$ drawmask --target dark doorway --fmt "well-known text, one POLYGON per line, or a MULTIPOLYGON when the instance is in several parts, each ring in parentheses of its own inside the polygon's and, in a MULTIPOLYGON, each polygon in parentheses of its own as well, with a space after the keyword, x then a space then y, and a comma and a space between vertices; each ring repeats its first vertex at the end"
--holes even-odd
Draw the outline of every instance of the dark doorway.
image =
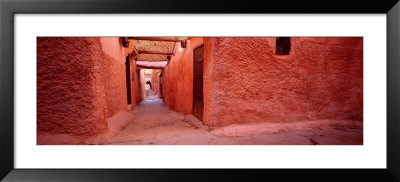
POLYGON ((194 64, 193 85, 193 115, 202 121, 203 119, 203 109, 204 105, 203 98, 203 65, 204 49, 204 45, 203 45, 195 49, 194 50, 194 64))
POLYGON ((162 71, 159 76, 159 81, 160 85, 159 83, 160 87, 160 98, 162 99, 163 98, 162 89, 162 71))
POLYGON ((138 88, 138 92, 139 96, 141 95, 141 97, 138 98, 142 98, 144 94, 143 91, 143 89, 141 87, 141 78, 140 69, 135 70, 137 71, 137 79, 138 77, 137 82, 136 88, 138 88))
POLYGON ((125 64, 126 66, 126 80, 127 96, 127 102, 128 104, 132 104, 131 93, 131 81, 130 74, 131 76, 130 71, 130 64, 129 55, 128 57, 127 55, 125 64))

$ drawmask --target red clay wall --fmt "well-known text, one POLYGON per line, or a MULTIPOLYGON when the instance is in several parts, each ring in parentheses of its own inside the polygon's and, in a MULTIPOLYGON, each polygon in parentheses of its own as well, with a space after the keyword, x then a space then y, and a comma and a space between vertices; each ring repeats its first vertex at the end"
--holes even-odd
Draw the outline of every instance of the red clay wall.
POLYGON ((92 136, 107 131, 107 119, 119 111, 128 109, 126 97, 125 53, 117 37, 103 38, 85 38, 81 37, 77 38, 66 37, 64 38, 37 38, 37 127, 38 133, 43 132, 54 134, 67 134, 79 136, 92 136))
POLYGON ((131 110, 135 108, 141 101, 142 99, 140 86, 139 75, 139 70, 137 70, 136 64, 134 60, 134 56, 137 54, 134 51, 134 42, 133 40, 129 40, 129 45, 128 47, 124 49, 125 56, 129 56, 130 65, 130 69, 131 89, 131 110), (132 78, 133 76, 133 80, 132 78))
POLYGON ((185 114, 189 114, 192 113, 193 97, 193 50, 199 46, 203 44, 203 37, 191 37, 187 43, 187 47, 180 50, 180 45, 181 44, 177 43, 175 49, 175 54, 169 63, 164 69, 162 73, 163 95, 164 103, 168 106, 176 110, 185 114))
POLYGON ((131 109, 134 109, 142 100, 143 99, 141 90, 140 85, 140 74, 139 76, 140 71, 138 70, 137 70, 135 62, 133 59, 133 58, 132 54, 130 57, 131 73, 131 86, 132 102, 131 109), (132 76, 134 77, 132 81, 132 76))
POLYGON ((138 80, 139 78, 138 82, 139 88, 138 86, 139 90, 139 95, 141 101, 142 99, 143 101, 145 92, 144 89, 145 89, 144 86, 144 77, 143 70, 141 69, 139 69, 137 70, 138 74, 138 80))
POLYGON ((54 134, 68 134, 89 136, 94 135, 107 130, 106 113, 106 99, 104 94, 104 87, 100 73, 102 69, 99 59, 102 57, 102 51, 101 44, 98 38, 37 38, 37 128, 38 132, 46 132, 54 134))
POLYGON ((263 121, 272 122, 288 122, 317 119, 346 119, 363 120, 363 38, 292 38, 292 47, 290 55, 275 55, 275 38, 205 38, 204 77, 204 123, 211 126, 222 126, 237 123, 250 123, 263 121))
POLYGON ((119 111, 128 109, 127 102, 126 78, 125 63, 126 59, 124 49, 121 44, 119 37, 102 37, 100 39, 103 52, 103 59, 100 59, 102 64, 102 69, 101 73, 103 78, 107 104, 107 116, 110 117, 117 113, 119 111))
POLYGON ((140 73, 139 78, 140 84, 139 82, 141 93, 142 93, 141 98, 143 99, 144 97, 145 92, 146 94, 145 89, 145 81, 146 83, 145 78, 145 69, 140 69, 140 73))
POLYGON ((161 98, 160 89, 160 78, 159 76, 160 70, 154 70, 152 77, 152 89, 155 94, 160 98, 161 98))

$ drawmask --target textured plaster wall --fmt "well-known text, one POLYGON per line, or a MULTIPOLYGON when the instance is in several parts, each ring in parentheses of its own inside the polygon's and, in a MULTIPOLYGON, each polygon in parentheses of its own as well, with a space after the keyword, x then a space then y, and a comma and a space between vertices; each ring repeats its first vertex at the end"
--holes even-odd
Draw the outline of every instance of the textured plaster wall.
POLYGON ((181 48, 179 43, 176 44, 175 50, 175 54, 172 58, 168 65, 164 68, 163 73, 162 81, 163 85, 163 93, 164 103, 168 106, 176 110, 185 114, 189 114, 192 113, 193 101, 193 49, 203 44, 203 37, 193 37, 190 38, 186 48, 181 48))
POLYGON ((140 84, 140 89, 142 94, 141 97, 143 99, 146 92, 145 91, 145 84, 146 80, 145 75, 145 70, 147 69, 140 69, 140 73, 139 78, 140 76, 139 80, 140 82, 139 86, 140 84))
POLYGON ((68 134, 88 136, 97 134, 107 130, 106 114, 107 110, 104 86, 101 72, 102 68, 101 62, 99 61, 102 57, 102 51, 101 44, 98 38, 37 38, 37 128, 38 132, 46 132, 54 134, 68 134))
POLYGON ((270 122, 290 122, 317 119, 346 119, 363 120, 363 38, 292 38, 292 47, 290 55, 275 55, 275 38, 270 38, 205 38, 204 79, 204 115, 203 122, 210 126, 223 126, 238 123, 249 123, 265 121, 270 122))
POLYGON ((119 111, 126 111, 127 109, 125 74, 125 53, 120 43, 118 38, 86 38, 82 37, 76 38, 69 37, 57 38, 42 38, 37 38, 37 127, 38 133, 44 132, 51 134, 65 134, 77 136, 92 136, 107 131, 107 119, 111 117, 119 111))
POLYGON ((126 54, 125 50, 121 44, 120 39, 119 37, 101 37, 100 39, 102 47, 102 51, 109 56, 118 62, 125 64, 125 58, 126 54))
POLYGON ((153 71, 152 78, 152 89, 155 94, 160 98, 161 97, 160 90, 160 81, 159 72, 160 74, 161 70, 156 69, 153 71))
POLYGON ((131 86, 132 102, 131 109, 134 109, 142 100, 142 93, 140 87, 140 79, 139 70, 137 70, 135 62, 133 59, 133 56, 130 56, 131 74, 131 86), (132 81, 132 77, 133 75, 133 79, 132 81))
POLYGON ((102 72, 101 72, 103 79, 106 97, 107 105, 107 116, 110 117, 122 110, 127 110, 127 99, 126 80, 126 76, 125 63, 126 59, 123 47, 122 46, 118 37, 100 37, 103 53, 103 59, 99 59, 102 64, 102 72))

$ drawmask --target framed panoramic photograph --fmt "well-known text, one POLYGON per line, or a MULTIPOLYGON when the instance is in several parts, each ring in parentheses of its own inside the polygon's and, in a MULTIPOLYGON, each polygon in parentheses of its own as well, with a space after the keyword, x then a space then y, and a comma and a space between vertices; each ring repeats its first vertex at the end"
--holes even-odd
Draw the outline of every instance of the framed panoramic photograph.
POLYGON ((7 181, 217 181, 229 179, 251 181, 400 181, 399 120, 399 41, 399 1, 334 1, 322 2, 311 0, 299 2, 285 1, 212 2, 148 1, 35 1, 1 1, 1 59, 0 126, 1 136, 0 179, 7 181))

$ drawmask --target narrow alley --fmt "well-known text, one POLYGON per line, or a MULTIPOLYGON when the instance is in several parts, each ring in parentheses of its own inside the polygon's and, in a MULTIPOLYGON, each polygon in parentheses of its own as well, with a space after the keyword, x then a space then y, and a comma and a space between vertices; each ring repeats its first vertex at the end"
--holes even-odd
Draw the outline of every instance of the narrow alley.
POLYGON ((122 145, 143 144, 166 145, 174 144, 193 145, 244 145, 248 144, 257 145, 283 145, 288 144, 305 145, 328 144, 358 144, 362 139, 362 134, 361 123, 352 123, 352 121, 340 120, 308 121, 310 122, 278 124, 280 123, 270 124, 238 125, 215 130, 210 132, 208 127, 201 124, 201 122, 192 115, 186 115, 169 109, 154 93, 147 97, 131 112, 133 116, 124 129, 116 135, 104 134, 92 139, 85 144, 122 145))
POLYGON ((37 37, 37 145, 363 145, 363 37, 358 37, 37 37))

